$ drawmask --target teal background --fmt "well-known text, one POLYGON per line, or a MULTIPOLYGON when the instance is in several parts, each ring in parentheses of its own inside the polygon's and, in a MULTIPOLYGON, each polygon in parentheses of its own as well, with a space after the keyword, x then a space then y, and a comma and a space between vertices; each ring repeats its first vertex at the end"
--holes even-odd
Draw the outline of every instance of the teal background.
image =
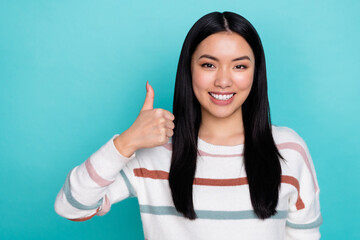
POLYGON ((84 161, 116 133, 120 133, 129 127, 136 118, 145 97, 145 84, 148 79, 155 91, 155 107, 171 110, 176 68, 181 47, 186 34, 195 21, 208 12, 229 10, 241 14, 254 24, 262 39, 266 55, 272 120, 274 124, 291 127, 301 135, 307 143, 313 158, 321 191, 321 207, 324 220, 321 230, 323 239, 359 239, 359 172, 360 166, 358 152, 359 143, 360 37, 360 1, 243 1, 239 0, 227 1, 115 1, 111 0, 95 1, 50 1, 8 1, 0 0, 0 182, 1 186, 0 209, 0 239, 143 239, 142 229, 137 199, 128 199, 114 205, 107 215, 79 223, 63 219, 55 213, 53 206, 57 194, 70 170, 84 161))

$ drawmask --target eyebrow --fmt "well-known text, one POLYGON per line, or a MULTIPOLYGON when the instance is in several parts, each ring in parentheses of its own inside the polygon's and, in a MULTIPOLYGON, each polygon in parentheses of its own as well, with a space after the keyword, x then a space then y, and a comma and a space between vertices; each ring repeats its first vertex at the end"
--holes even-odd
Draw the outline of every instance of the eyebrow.
MULTIPOLYGON (((215 61, 219 61, 216 57, 206 54, 203 55, 199 57, 199 59, 203 58, 207 58, 211 59, 215 61)), ((247 59, 250 61, 251 61, 249 57, 247 56, 243 56, 236 58, 231 61, 235 61, 247 59)))

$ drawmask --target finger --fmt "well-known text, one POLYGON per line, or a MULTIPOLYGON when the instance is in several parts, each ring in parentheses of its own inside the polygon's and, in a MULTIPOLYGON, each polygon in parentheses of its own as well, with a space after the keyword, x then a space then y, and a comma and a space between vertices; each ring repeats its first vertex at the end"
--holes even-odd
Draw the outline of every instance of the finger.
POLYGON ((166 136, 168 137, 172 137, 173 135, 173 130, 171 129, 166 129, 166 136))
POLYGON ((165 127, 170 129, 174 129, 175 125, 174 124, 171 120, 166 120, 165 125, 165 127))
POLYGON ((153 109, 154 95, 154 91, 150 84, 149 85, 148 80, 146 84, 146 89, 147 91, 144 103, 142 108, 141 111, 148 110, 149 110, 153 109))
POLYGON ((168 119, 173 121, 175 118, 175 116, 170 112, 166 110, 164 110, 163 113, 164 115, 163 116, 168 119))

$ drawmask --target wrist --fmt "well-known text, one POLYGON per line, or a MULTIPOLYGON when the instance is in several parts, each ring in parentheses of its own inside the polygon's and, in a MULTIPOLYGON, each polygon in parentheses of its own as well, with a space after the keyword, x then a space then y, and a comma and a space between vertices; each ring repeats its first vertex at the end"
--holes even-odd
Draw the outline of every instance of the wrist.
POLYGON ((127 131, 125 131, 114 139, 113 141, 115 146, 119 153, 125 157, 129 158, 137 149, 134 143, 128 136, 127 131))

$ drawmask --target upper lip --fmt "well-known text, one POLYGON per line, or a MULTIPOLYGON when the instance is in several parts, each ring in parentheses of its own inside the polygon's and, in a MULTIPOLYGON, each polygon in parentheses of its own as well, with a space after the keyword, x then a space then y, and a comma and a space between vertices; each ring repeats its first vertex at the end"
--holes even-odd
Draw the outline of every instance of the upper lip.
POLYGON ((212 92, 208 92, 210 93, 224 95, 235 94, 235 92, 216 92, 210 91, 212 92))

